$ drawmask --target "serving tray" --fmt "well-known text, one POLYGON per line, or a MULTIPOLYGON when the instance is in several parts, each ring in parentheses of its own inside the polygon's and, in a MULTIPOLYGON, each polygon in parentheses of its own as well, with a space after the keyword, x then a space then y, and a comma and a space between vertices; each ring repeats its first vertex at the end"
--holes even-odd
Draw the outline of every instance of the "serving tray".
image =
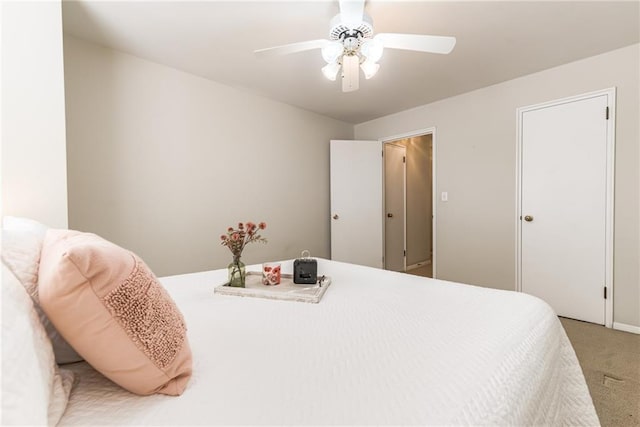
POLYGON ((319 283, 312 285, 303 285, 293 283, 293 274, 281 274, 281 284, 268 286, 262 284, 262 272, 246 272, 246 279, 244 288, 230 286, 226 283, 215 287, 214 293, 224 295, 229 295, 246 297, 250 297, 311 303, 319 303, 331 283, 331 278, 327 276, 321 276, 319 283))

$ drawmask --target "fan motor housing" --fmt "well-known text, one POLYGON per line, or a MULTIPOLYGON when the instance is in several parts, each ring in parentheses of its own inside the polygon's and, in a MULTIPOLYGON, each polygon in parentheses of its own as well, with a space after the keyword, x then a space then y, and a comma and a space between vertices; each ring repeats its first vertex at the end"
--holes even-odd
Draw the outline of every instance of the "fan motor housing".
POLYGON ((362 21, 356 28, 349 28, 342 22, 340 13, 339 15, 334 16, 330 22, 329 39, 342 42, 346 49, 350 51, 354 51, 358 49, 361 43, 362 39, 372 38, 373 34, 373 27, 371 18, 366 14, 363 15, 362 21))

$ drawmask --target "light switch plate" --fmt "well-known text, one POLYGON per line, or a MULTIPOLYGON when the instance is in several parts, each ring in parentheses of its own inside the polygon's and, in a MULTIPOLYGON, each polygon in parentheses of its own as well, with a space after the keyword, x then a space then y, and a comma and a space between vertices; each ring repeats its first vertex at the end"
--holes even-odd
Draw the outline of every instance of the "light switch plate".
POLYGON ((448 192, 442 192, 441 195, 441 199, 443 202, 447 202, 448 200, 448 192))

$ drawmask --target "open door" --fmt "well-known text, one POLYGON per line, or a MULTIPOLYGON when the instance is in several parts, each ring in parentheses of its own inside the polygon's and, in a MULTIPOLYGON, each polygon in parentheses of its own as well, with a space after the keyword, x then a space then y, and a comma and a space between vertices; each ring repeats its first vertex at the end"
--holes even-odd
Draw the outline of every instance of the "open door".
POLYGON ((382 223, 383 213, 382 190, 383 181, 382 172, 382 147, 379 141, 332 140, 330 144, 330 186, 331 208, 331 259, 356 264, 379 268, 383 268, 383 248, 382 223))

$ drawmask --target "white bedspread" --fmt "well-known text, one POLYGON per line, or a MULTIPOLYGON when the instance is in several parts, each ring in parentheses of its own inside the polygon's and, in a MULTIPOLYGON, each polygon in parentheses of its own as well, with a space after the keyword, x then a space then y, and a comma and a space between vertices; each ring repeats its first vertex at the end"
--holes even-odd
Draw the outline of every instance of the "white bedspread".
POLYGON ((180 398, 161 395, 142 397, 126 392, 83 363, 70 365, 80 378, 60 425, 83 425, 310 424, 533 425, 599 425, 597 417, 573 349, 552 309, 539 299, 524 294, 469 286, 319 259, 319 273, 331 276, 333 282, 320 304, 315 304, 215 295, 212 288, 226 279, 226 269, 161 279, 185 315, 194 359, 193 378, 180 398))

